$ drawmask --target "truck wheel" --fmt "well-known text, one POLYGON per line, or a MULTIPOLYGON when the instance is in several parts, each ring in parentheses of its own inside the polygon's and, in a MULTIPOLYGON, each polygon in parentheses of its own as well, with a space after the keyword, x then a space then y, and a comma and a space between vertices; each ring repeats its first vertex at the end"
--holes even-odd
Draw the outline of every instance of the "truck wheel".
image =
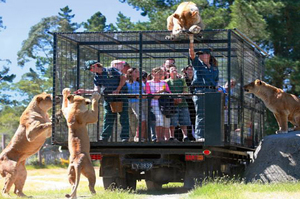
POLYGON ((129 189, 136 190, 136 186, 137 182, 135 176, 133 174, 129 173, 126 174, 126 179, 127 185, 129 189))
POLYGON ((115 189, 116 187, 116 179, 112 177, 103 177, 103 181, 104 189, 115 189))
POLYGON ((162 189, 162 183, 152 181, 146 180, 146 185, 148 190, 158 190, 162 189))
POLYGON ((193 177, 188 175, 185 175, 184 180, 184 188, 189 189, 193 189, 195 185, 195 183, 193 177))

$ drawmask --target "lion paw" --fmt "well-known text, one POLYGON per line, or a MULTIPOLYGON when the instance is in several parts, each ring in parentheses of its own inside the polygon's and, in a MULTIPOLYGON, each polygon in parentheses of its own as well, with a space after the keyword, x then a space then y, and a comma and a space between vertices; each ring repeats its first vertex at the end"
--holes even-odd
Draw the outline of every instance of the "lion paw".
POLYGON ((168 40, 172 41, 175 40, 175 36, 173 35, 169 35, 171 36, 166 36, 165 39, 168 40))
POLYGON ((64 88, 62 92, 63 95, 69 95, 71 92, 70 88, 64 88))
POLYGON ((98 92, 94 92, 92 95, 92 99, 94 99, 98 101, 99 100, 101 96, 98 92))
POLYGON ((177 36, 181 34, 182 33, 182 29, 176 29, 178 30, 173 30, 172 34, 176 37, 177 36))
POLYGON ((194 34, 198 34, 201 30, 201 26, 200 28, 198 25, 194 25, 190 27, 189 31, 194 34))

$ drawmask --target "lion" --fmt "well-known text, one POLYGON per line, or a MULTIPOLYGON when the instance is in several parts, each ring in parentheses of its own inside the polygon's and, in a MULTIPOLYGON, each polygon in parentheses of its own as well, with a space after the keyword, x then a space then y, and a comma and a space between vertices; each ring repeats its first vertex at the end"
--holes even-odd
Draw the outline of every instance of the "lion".
POLYGON ((88 110, 87 106, 91 101, 81 96, 70 94, 70 88, 65 88, 62 93, 63 97, 62 110, 64 116, 67 122, 68 128, 68 146, 70 154, 68 171, 69 181, 72 186, 72 190, 71 194, 66 194, 66 198, 76 198, 76 192, 79 184, 80 178, 81 173, 88 178, 89 184, 89 188, 92 194, 95 194, 96 192, 94 188, 96 182, 96 178, 94 169, 91 161, 90 154, 90 142, 86 126, 88 124, 97 122, 98 118, 98 101, 100 98, 100 94, 95 92, 92 96, 92 110, 88 110))
POLYGON ((20 118, 20 122, 18 128, 7 147, 4 149, 0 155, 0 170, 1 176, 5 178, 5 184, 2 193, 5 196, 9 196, 9 191, 13 184, 15 185, 14 193, 20 197, 27 197, 23 192, 23 188, 27 177, 27 172, 25 166, 25 162, 28 157, 38 152, 45 142, 46 139, 51 136, 52 132, 52 123, 47 112, 53 105, 52 99, 52 95, 48 94, 44 92, 44 93, 35 96, 22 114, 20 118))
POLYGON ((281 89, 277 88, 258 79, 256 80, 247 85, 244 86, 244 90, 249 93, 252 93, 263 101, 266 106, 274 115, 278 123, 279 129, 275 134, 282 133, 288 133, 288 122, 293 123, 295 131, 300 130, 300 99, 294 95, 285 92, 281 89))
POLYGON ((167 36, 166 39, 170 40, 174 40, 176 38, 185 30, 186 30, 194 34, 198 34, 200 31, 204 29, 204 25, 200 16, 199 11, 199 10, 196 4, 192 2, 182 2, 177 8, 175 12, 167 18, 167 30, 172 31, 171 36, 167 36))

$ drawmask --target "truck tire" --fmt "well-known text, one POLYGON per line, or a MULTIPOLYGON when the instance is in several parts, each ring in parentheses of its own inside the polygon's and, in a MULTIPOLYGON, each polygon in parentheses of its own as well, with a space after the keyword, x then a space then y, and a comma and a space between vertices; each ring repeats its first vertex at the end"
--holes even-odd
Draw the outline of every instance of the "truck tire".
POLYGON ((104 189, 115 189, 116 187, 116 179, 113 177, 103 177, 103 183, 104 189))
POLYGON ((185 189, 189 189, 189 190, 194 188, 195 186, 194 178, 191 176, 186 174, 184 178, 184 187, 185 189))
POLYGON ((136 187, 137 181, 134 175, 130 173, 128 173, 127 172, 126 177, 127 186, 129 189, 136 190, 136 187))
POLYGON ((162 183, 158 182, 150 181, 151 180, 146 180, 147 191, 148 190, 158 190, 162 189, 162 183))

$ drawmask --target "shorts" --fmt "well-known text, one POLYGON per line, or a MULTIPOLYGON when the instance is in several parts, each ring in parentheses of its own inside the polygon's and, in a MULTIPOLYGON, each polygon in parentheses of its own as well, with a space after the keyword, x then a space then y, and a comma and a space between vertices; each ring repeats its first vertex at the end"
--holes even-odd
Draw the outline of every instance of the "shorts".
POLYGON ((167 128, 171 127, 170 126, 170 118, 166 118, 165 115, 162 114, 160 110, 158 105, 153 105, 152 108, 152 110, 155 116, 156 122, 156 126, 161 126, 167 128))
MULTIPOLYGON (((133 112, 137 119, 138 121, 139 119, 139 113, 140 115, 139 106, 139 102, 129 102, 129 108, 132 109, 133 112)), ((146 121, 147 120, 147 116, 146 118, 148 112, 147 109, 148 111, 147 107, 148 105, 144 99, 142 102, 142 113, 141 111, 142 117, 142 121, 146 121)))
POLYGON ((177 107, 177 113, 170 117, 171 121, 171 122, 170 126, 174 127, 179 126, 191 126, 190 114, 188 108, 189 107, 177 107))

